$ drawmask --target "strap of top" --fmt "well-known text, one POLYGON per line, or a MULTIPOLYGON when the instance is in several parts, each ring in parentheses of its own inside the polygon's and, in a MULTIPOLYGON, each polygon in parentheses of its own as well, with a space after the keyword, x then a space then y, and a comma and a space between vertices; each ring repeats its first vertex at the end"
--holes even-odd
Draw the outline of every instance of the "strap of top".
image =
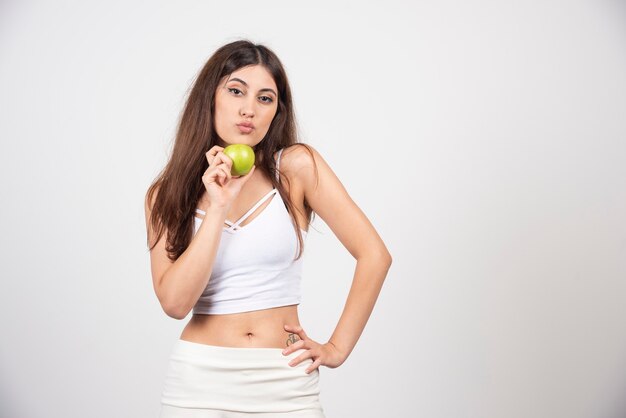
POLYGON ((262 204, 275 193, 278 191, 274 188, 271 190, 262 198, 249 210, 238 220, 231 225, 230 228, 232 229, 236 229, 240 224, 242 222, 251 214, 262 204))
POLYGON ((278 152, 276 167, 276 180, 279 181, 280 181, 279 176, 279 172, 278 172, 280 164, 280 159, 282 152, 284 149, 285 148, 281 148, 278 152))

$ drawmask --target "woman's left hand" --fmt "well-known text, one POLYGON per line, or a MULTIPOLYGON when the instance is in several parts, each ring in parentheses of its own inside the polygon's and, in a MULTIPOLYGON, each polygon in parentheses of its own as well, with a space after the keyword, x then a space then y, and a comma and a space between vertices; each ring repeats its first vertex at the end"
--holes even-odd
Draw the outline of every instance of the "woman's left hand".
POLYGON ((311 358, 315 361, 306 369, 306 373, 309 374, 321 365, 331 368, 335 368, 339 366, 345 361, 345 357, 339 351, 334 344, 330 343, 321 344, 309 338, 301 326, 295 326, 285 325, 284 330, 297 334, 301 340, 288 346, 282 353, 285 356, 299 349, 305 349, 306 351, 288 363, 292 368, 307 358, 311 358))

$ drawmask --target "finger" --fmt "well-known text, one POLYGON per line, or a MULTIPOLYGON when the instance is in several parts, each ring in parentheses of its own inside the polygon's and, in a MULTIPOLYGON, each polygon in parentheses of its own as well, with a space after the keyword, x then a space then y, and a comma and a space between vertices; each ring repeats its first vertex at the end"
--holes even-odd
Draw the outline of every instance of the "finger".
POLYGON ((299 349, 303 348, 304 344, 304 340, 300 340, 290 345, 286 348, 283 350, 282 354, 284 355, 288 355, 295 351, 299 350, 299 349))
POLYGON ((224 178, 223 185, 227 184, 231 179, 232 175, 231 176, 230 170, 225 164, 221 164, 216 168, 220 169, 223 174, 224 178))
POLYGON ((212 166, 216 166, 220 164, 221 162, 219 154, 219 151, 215 150, 213 154, 209 155, 210 160, 209 161, 209 165, 212 166))
POLYGON ((301 334, 303 330, 302 329, 300 326, 297 326, 285 325, 285 330, 295 333, 302 339, 303 339, 301 334))
POLYGON ((224 163, 224 169, 228 177, 229 182, 231 180, 232 180, 233 175, 232 177, 231 168, 229 164, 224 163))
POLYGON ((227 167, 223 164, 210 168, 209 169, 208 177, 213 179, 215 182, 221 186, 223 186, 227 181, 229 174, 227 167))
POLYGON ((304 371, 308 374, 309 374, 319 367, 322 364, 321 357, 319 357, 304 371))
POLYGON ((219 150, 215 146, 205 153, 205 155, 209 164, 209 166, 211 165, 215 156, 219 150))
POLYGON ((226 155, 222 153, 222 152, 224 148, 217 146, 213 146, 206 154, 207 160, 209 164, 209 166, 213 165, 218 164, 221 159, 216 159, 216 158, 219 154, 226 155))
POLYGON ((306 339, 308 338, 305 332, 301 326, 295 326, 285 325, 285 329, 297 333, 300 337, 302 339, 306 339))
POLYGON ((226 170, 223 172, 230 172, 230 168, 226 162, 218 161, 218 159, 217 158, 212 161, 214 162, 213 166, 208 168, 208 170, 212 170, 210 169, 217 170, 226 170))
POLYGON ((232 168, 233 161, 232 160, 229 156, 225 154, 221 151, 220 151, 216 154, 216 158, 219 158, 219 161, 226 163, 229 167, 230 168, 232 168))
POLYGON ((297 357, 291 360, 288 364, 289 366, 294 367, 296 366, 303 361, 307 359, 312 357, 310 350, 306 350, 306 351, 297 357))
POLYGON ((213 161, 214 165, 224 164, 226 166, 229 173, 231 172, 233 164, 233 161, 226 155, 220 152, 213 161))
POLYGON ((224 172, 220 167, 216 167, 214 177, 216 183, 220 186, 224 186, 226 178, 226 174, 224 172))
POLYGON ((296 327, 294 326, 289 325, 285 324, 284 327, 285 330, 291 333, 293 333, 297 334, 300 338, 302 341, 302 339, 298 332, 296 331, 296 327))

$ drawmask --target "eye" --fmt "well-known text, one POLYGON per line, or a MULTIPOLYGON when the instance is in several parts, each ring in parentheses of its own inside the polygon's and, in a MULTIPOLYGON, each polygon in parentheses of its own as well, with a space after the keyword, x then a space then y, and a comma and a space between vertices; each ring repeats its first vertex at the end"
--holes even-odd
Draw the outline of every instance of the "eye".
MULTIPOLYGON (((267 96, 261 96, 261 99, 266 99, 264 100, 260 100, 264 103, 268 104, 273 102, 274 101, 271 97, 267 96)), ((234 93, 232 94, 238 95, 237 92, 240 93, 242 93, 242 91, 236 88, 228 88, 228 91, 234 93)))

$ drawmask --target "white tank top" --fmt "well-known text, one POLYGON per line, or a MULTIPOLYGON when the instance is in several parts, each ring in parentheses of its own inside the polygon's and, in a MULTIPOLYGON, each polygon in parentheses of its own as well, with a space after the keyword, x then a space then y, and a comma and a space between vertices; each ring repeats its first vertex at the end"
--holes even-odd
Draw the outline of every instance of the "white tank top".
MULTIPOLYGON (((273 188, 236 222, 227 221, 228 227, 224 225, 220 242, 208 284, 193 309, 193 314, 224 314, 237 313, 290 305, 298 305, 301 300, 301 275, 304 253, 299 260, 294 261, 299 249, 297 236, 287 209, 277 189, 273 188), (239 225, 268 199, 272 200, 257 216, 244 226, 239 225)), ((196 216, 194 223, 194 235, 197 231, 202 220, 196 216)), ((282 148, 278 153, 277 164, 278 170, 282 148)), ((304 241, 308 232, 301 229, 304 241)), ((201 209, 195 210, 204 213, 201 209)))

